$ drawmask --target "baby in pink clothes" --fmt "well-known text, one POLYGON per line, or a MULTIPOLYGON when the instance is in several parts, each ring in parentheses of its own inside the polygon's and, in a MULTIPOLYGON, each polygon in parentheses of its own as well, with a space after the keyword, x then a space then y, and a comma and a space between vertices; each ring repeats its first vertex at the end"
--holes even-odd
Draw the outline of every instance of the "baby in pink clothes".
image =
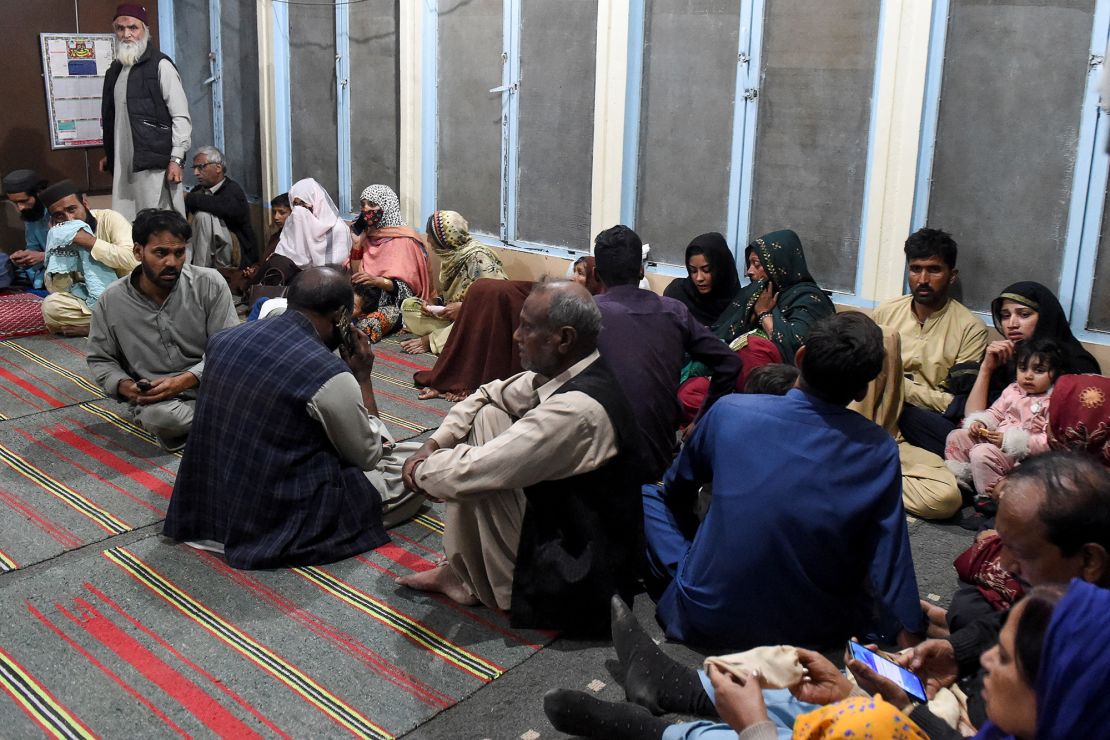
POLYGON ((972 485, 978 494, 992 497, 997 483, 1026 457, 1048 451, 1047 430, 1048 410, 1052 388, 1062 364, 1062 356, 1056 344, 1050 340, 1020 342, 1015 349, 1016 379, 987 410, 968 414, 963 421, 963 428, 952 431, 947 437, 945 449, 946 463, 959 481, 972 485))

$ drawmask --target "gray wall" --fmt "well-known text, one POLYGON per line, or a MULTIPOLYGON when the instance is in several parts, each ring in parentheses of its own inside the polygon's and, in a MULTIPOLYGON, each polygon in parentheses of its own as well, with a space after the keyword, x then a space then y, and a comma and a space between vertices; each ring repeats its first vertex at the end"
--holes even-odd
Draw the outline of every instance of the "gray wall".
POLYGON ((438 27, 438 109, 437 208, 458 211, 467 219, 472 231, 496 235, 500 234, 501 132, 501 94, 487 91, 502 84, 502 0, 441 0, 438 27))
POLYGON ((231 177, 242 185, 248 196, 260 196, 262 192, 261 145, 259 101, 258 55, 256 7, 254 0, 223 0, 221 7, 221 39, 223 63, 223 103, 225 155, 229 165, 231 177))
POLYGON ((349 6, 349 36, 351 103, 351 143, 352 199, 357 207, 358 194, 369 184, 383 183, 397 191, 399 179, 399 140, 398 3, 405 0, 369 0, 363 3, 349 6))
POLYGON ((578 0, 526 0, 522 3, 521 78, 519 106, 519 170, 516 239, 589 250, 590 236, 597 3, 578 0))
POLYGON ((176 35, 174 61, 181 76, 184 90, 188 100, 192 126, 192 150, 187 154, 184 181, 190 187, 196 182, 190 167, 193 154, 197 147, 213 143, 211 87, 202 83, 210 76, 209 52, 211 47, 210 38, 208 0, 174 0, 174 18, 176 35))
POLYGON ((300 4, 289 4, 291 127, 293 182, 308 177, 316 179, 335 200, 338 196, 337 151, 337 109, 335 59, 335 8, 333 0, 299 0, 300 4))
POLYGON ((686 244, 701 232, 726 230, 734 94, 739 32, 739 0, 648 0, 646 6, 635 226, 639 235, 652 246, 653 261, 682 265, 686 244))
POLYGON ((783 228, 792 228, 801 238, 812 275, 823 288, 854 292, 859 250, 880 0, 839 0, 834 3, 814 3, 808 0, 766 0, 753 190, 750 239, 783 228))
POLYGON ((1004 286, 1018 280, 1035 280, 1058 290, 1071 194, 1081 101, 1084 91, 1094 0, 1014 0, 1010 1, 954 0, 951 7, 928 219, 929 226, 950 231, 960 245, 959 264, 965 304, 983 310, 1004 286))

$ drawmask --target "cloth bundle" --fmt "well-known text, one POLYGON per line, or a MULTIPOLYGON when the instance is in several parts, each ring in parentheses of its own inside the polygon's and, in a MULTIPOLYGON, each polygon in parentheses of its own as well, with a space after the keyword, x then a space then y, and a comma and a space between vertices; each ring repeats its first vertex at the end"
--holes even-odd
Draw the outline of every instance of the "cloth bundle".
POLYGON ((86 222, 78 220, 69 220, 53 227, 48 231, 46 249, 46 273, 53 275, 71 275, 73 281, 68 290, 69 293, 83 300, 89 307, 93 306, 105 288, 117 279, 115 271, 93 258, 89 250, 71 247, 74 237, 83 230, 92 235, 92 230, 86 222))
POLYGON ((706 668, 713 665, 742 679, 746 679, 749 674, 757 671, 761 687, 765 689, 788 689, 802 682, 805 672, 799 660, 797 649, 790 646, 778 645, 776 646, 761 646, 744 652, 720 656, 710 656, 705 659, 704 664, 706 668))

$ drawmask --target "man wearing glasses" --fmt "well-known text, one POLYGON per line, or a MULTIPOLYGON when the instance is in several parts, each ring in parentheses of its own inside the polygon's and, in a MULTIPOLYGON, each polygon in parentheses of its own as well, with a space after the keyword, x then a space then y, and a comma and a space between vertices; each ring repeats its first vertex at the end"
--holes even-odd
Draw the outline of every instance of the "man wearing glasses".
POLYGON ((221 272, 234 292, 243 268, 257 261, 256 239, 244 190, 237 182, 227 177, 225 158, 220 150, 212 146, 199 147, 193 159, 192 169, 198 183, 185 198, 186 211, 190 219, 193 233, 189 243, 191 253, 189 261, 192 265, 215 268, 221 272))

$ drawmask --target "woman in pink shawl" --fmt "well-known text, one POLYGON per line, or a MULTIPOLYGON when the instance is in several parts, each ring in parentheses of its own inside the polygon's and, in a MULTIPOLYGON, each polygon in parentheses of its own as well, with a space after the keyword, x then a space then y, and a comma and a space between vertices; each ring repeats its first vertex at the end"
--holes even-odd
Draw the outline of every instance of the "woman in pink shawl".
POLYGON ((368 286, 376 292, 377 302, 363 300, 364 312, 355 318, 355 325, 367 333, 372 342, 377 342, 401 326, 401 303, 413 295, 428 301, 434 297, 428 266, 427 253, 420 234, 404 223, 401 215, 398 196, 387 186, 378 184, 367 187, 360 196, 361 214, 352 226, 357 238, 349 260, 353 285, 368 286))
POLYGON ((274 253, 287 258, 298 268, 303 269, 311 266, 342 265, 351 251, 352 235, 348 226, 339 216, 338 209, 326 191, 312 177, 295 182, 288 194, 293 210, 287 218, 274 253))

